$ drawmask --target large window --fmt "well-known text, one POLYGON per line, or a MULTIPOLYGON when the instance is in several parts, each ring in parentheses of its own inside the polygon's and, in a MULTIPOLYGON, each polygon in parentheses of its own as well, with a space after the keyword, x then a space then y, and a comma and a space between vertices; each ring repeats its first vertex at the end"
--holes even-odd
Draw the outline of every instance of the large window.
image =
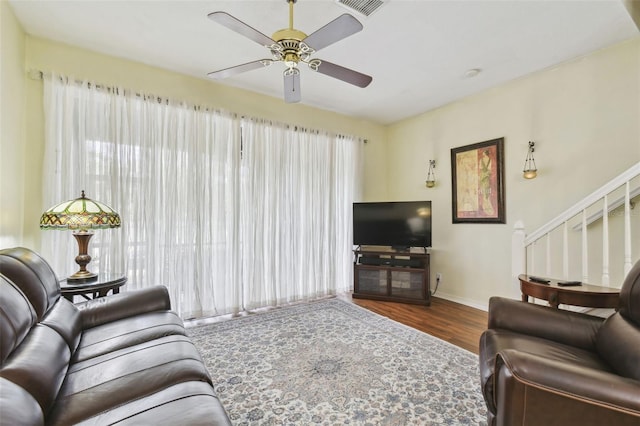
MULTIPOLYGON (((53 76, 45 79, 46 146, 43 207, 76 197, 84 189, 89 197, 107 203, 121 214, 123 225, 120 229, 97 231, 89 248, 94 259, 89 268, 104 271, 125 271, 129 280, 123 291, 160 284, 168 286, 174 308, 185 318, 214 315, 307 299, 347 290, 351 284, 351 204, 358 194, 361 144, 356 138, 257 120, 240 119, 231 114, 134 94, 125 90, 102 88, 53 76)), ((67 232, 47 232, 43 234, 43 252, 61 278, 74 271, 75 242, 67 232)))

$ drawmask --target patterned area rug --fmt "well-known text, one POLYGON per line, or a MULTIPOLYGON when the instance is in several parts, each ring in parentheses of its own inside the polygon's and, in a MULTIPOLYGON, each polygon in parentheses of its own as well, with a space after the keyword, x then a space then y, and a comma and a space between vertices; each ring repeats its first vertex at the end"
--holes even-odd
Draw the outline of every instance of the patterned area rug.
POLYGON ((200 352, 214 381, 215 388, 234 425, 461 425, 486 425, 486 409, 480 390, 477 356, 441 340, 344 301, 330 299, 317 302, 276 309, 209 325, 191 328, 189 332, 200 352))

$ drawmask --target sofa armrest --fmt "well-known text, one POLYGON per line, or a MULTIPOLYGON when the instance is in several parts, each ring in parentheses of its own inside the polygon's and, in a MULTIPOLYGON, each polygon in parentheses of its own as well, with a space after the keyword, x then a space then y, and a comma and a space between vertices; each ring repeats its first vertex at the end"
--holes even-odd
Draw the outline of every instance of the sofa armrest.
POLYGON ((492 297, 489 302, 488 329, 503 329, 527 335, 554 341, 560 343, 593 351, 595 348, 596 334, 605 319, 581 313, 547 307, 500 297, 492 297))
POLYGON ((121 319, 145 313, 170 310, 171 308, 170 300, 167 288, 163 286, 156 286, 149 288, 141 289, 94 299, 76 305, 80 311, 82 320, 82 328, 86 329, 121 319))
POLYGON ((498 417, 506 421, 506 424, 516 424, 526 417, 530 424, 563 424, 562 416, 570 415, 570 424, 614 424, 618 425, 637 424, 640 420, 640 382, 611 372, 579 366, 572 363, 551 359, 511 349, 500 352, 496 358, 495 394, 498 417))

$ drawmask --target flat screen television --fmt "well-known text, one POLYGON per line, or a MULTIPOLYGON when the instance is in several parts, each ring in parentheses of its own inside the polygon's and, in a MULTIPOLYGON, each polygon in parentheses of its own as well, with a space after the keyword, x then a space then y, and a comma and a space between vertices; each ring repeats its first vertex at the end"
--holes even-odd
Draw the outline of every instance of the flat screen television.
POLYGON ((432 216, 431 201, 406 201, 404 202, 363 202, 353 203, 353 244, 358 246, 363 245, 370 245, 391 246, 397 249, 406 249, 410 247, 432 247, 432 216))

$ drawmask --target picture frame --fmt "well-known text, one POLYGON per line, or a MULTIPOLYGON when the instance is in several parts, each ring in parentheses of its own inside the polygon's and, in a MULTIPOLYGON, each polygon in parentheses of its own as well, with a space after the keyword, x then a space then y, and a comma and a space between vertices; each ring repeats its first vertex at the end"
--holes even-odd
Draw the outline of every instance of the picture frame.
POLYGON ((504 138, 499 138, 451 149, 452 193, 452 223, 506 223, 504 183, 504 138))

